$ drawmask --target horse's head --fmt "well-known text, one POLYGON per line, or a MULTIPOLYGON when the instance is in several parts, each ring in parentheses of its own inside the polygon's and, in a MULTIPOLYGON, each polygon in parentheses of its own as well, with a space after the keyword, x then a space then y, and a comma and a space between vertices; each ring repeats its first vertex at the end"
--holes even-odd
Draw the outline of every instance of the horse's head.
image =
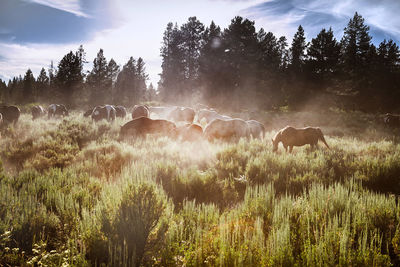
POLYGON ((273 146, 273 152, 275 152, 279 149, 278 148, 279 141, 276 140, 277 138, 273 139, 271 139, 273 146))
POLYGON ((281 132, 279 132, 271 139, 273 146, 273 152, 276 152, 278 149, 279 142, 281 141, 281 132))

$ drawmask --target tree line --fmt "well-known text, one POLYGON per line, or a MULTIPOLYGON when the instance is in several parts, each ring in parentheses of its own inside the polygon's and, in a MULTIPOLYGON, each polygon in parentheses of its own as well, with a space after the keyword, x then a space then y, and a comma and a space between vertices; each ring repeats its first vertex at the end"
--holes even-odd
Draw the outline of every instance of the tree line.
POLYGON ((1 100, 6 103, 25 104, 37 102, 42 103, 64 103, 71 107, 82 106, 91 106, 108 103, 115 104, 120 104, 128 106, 144 101, 150 101, 155 98, 156 92, 152 85, 147 88, 146 83, 148 76, 146 72, 144 60, 140 57, 137 59, 130 57, 127 63, 121 67, 111 58, 108 62, 104 54, 103 49, 100 49, 96 57, 93 61, 93 66, 91 71, 85 72, 83 68, 86 62, 86 54, 82 45, 75 52, 71 51, 62 58, 56 68, 52 62, 48 70, 42 68, 37 78, 34 77, 32 72, 29 68, 24 76, 14 77, 7 84, 1 80, 0 85, 1 100))
POLYGON ((331 28, 322 30, 310 42, 306 41, 304 28, 300 25, 289 46, 286 36, 277 37, 271 32, 267 32, 262 28, 256 32, 254 22, 238 16, 232 19, 230 25, 223 30, 213 22, 207 27, 195 17, 190 17, 187 22, 179 27, 177 24, 169 23, 165 30, 161 49, 162 71, 158 87, 163 101, 187 101, 201 95, 204 101, 214 105, 223 105, 232 107, 254 107, 270 109, 286 106, 295 109, 314 102, 320 102, 324 106, 327 99, 331 99, 335 105, 343 105, 347 108, 363 109, 369 111, 398 110, 398 99, 400 99, 400 67, 399 46, 392 40, 383 40, 377 47, 371 42, 372 38, 362 16, 356 13, 348 22, 340 42, 336 39, 331 28))
POLYGON ((147 89, 146 84, 148 77, 143 59, 130 57, 127 63, 121 67, 112 59, 107 61, 101 48, 94 60, 92 70, 85 73, 83 67, 86 62, 86 55, 82 46, 64 56, 55 68, 52 63, 47 71, 43 67, 37 79, 33 77, 32 71, 28 69, 24 76, 15 77, 7 83, 0 81, 1 98, 2 102, 21 104, 35 102, 62 102, 72 106, 109 103, 129 106, 144 101, 160 100, 167 103, 180 104, 191 104, 201 102, 214 106, 222 106, 236 108, 250 108, 273 109, 284 107, 298 109, 310 104, 325 106, 334 105, 345 108, 359 109, 369 111, 390 111, 399 110, 398 103, 400 96, 400 54, 398 45, 392 40, 384 40, 376 47, 372 42, 372 38, 362 16, 356 12, 345 28, 341 40, 336 39, 331 28, 322 30, 310 42, 306 41, 304 29, 300 24, 290 44, 285 36, 278 37, 262 28, 256 32, 255 22, 238 16, 232 19, 230 25, 224 30, 213 22, 207 27, 195 17, 190 17, 187 22, 179 26, 170 22, 165 29, 160 53, 162 60, 162 68, 157 92, 151 84, 147 89))

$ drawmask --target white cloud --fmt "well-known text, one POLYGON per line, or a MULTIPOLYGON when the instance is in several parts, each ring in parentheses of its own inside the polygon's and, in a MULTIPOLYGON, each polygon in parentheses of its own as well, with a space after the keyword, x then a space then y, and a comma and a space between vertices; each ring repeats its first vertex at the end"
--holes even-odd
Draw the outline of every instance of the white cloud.
MULTIPOLYGON (((241 10, 255 3, 246 1, 197 1, 171 0, 167 2, 162 0, 146 1, 115 0, 113 4, 116 10, 114 15, 120 22, 117 28, 97 32, 91 40, 82 43, 87 54, 87 60, 91 62, 85 68, 91 68, 91 63, 101 47, 108 61, 112 58, 121 66, 127 62, 131 55, 135 58, 142 57, 146 64, 146 68, 150 78, 149 82, 157 84, 161 67, 160 49, 164 30, 168 22, 176 22, 180 25, 186 22, 188 17, 195 16, 207 26, 213 21, 222 27, 227 27, 234 16, 239 15, 241 10)), ((0 43, 0 58, 5 57, 0 62, 0 74, 7 79, 25 73, 27 69, 31 68, 36 77, 42 67, 47 68, 53 59, 55 67, 59 60, 71 50, 75 51, 81 43, 75 43, 66 45, 44 44, 28 44, 24 45, 0 43)), ((28 0, 52 5, 56 8, 73 11, 75 15, 80 12, 79 1, 65 1, 65 7, 62 1, 38 0, 28 0)))
MULTIPOLYGON (((40 70, 43 66, 46 70, 52 61, 50 60, 59 60, 65 54, 71 50, 75 50, 78 46, 68 45, 34 45, 36 44, 28 45, 11 44, 5 43, 0 43, 0 74, 6 79, 10 79, 15 76, 23 75, 29 67, 34 73, 36 77, 39 73, 40 70)), ((55 66, 58 62, 54 62, 55 66)))
POLYGON ((79 0, 24 0, 26 1, 35 3, 47 6, 74 14, 77 16, 85 17, 89 17, 89 15, 82 11, 81 5, 79 0))

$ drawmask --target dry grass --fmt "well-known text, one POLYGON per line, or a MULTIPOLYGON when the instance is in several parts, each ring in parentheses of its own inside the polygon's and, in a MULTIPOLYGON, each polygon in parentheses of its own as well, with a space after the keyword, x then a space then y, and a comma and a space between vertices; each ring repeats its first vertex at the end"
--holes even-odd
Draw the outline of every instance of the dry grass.
POLYGON ((71 266, 124 263, 134 261, 149 265, 172 266, 222 265, 229 266, 300 266, 331 265, 382 266, 399 263, 400 231, 400 212, 395 195, 400 194, 400 146, 397 138, 390 129, 383 129, 372 115, 331 111, 327 114, 304 112, 259 113, 256 118, 250 113, 235 115, 265 121, 268 129, 264 139, 241 140, 232 142, 214 141, 184 142, 163 137, 149 137, 122 141, 118 140, 119 127, 128 120, 117 119, 114 123, 101 122, 95 123, 76 112, 66 119, 39 119, 33 122, 30 116, 24 113, 16 126, 3 130, 0 144, 5 171, 0 173, 0 256, 1 264, 20 265, 29 261, 56 264, 65 258, 71 266), (292 154, 286 153, 281 146, 278 153, 273 153, 270 139, 278 128, 287 124, 321 126, 331 150, 322 147, 314 151, 307 147, 295 148, 292 154), (123 243, 124 235, 120 230, 127 224, 133 226, 129 238, 137 240, 141 225, 135 218, 139 217, 149 223, 139 205, 155 211, 151 217, 152 227, 142 243, 123 243), (132 212, 138 216, 126 215, 124 223, 115 217, 118 212, 132 212), (131 249, 139 247, 145 249, 139 258, 131 249), (146 188, 144 196, 137 188, 146 188))

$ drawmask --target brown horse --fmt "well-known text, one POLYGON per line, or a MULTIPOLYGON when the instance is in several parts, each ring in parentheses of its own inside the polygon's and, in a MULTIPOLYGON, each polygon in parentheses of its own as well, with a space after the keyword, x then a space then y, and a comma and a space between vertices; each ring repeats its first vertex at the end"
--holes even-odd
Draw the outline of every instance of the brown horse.
POLYGON ((132 137, 146 136, 148 134, 157 134, 163 136, 176 137, 176 126, 173 122, 165 120, 155 120, 145 117, 139 117, 141 118, 134 119, 128 122, 121 127, 120 134, 120 139, 131 136, 132 137))
POLYGON ((321 140, 327 147, 329 150, 329 147, 324 138, 322 131, 317 127, 296 128, 288 126, 279 131, 272 140, 273 146, 273 151, 276 152, 278 148, 279 143, 282 142, 284 148, 287 152, 287 147, 289 147, 289 152, 291 153, 294 146, 302 146, 310 143, 311 148, 317 147, 318 140, 321 140))
POLYGON ((136 119, 142 117, 150 118, 150 113, 148 107, 144 105, 135 105, 133 108, 132 115, 132 119, 136 119))
POLYGON ((385 125, 387 125, 389 127, 394 127, 392 128, 399 127, 400 127, 400 115, 393 114, 389 113, 387 113, 386 115, 385 113, 384 119, 383 117, 385 125))

